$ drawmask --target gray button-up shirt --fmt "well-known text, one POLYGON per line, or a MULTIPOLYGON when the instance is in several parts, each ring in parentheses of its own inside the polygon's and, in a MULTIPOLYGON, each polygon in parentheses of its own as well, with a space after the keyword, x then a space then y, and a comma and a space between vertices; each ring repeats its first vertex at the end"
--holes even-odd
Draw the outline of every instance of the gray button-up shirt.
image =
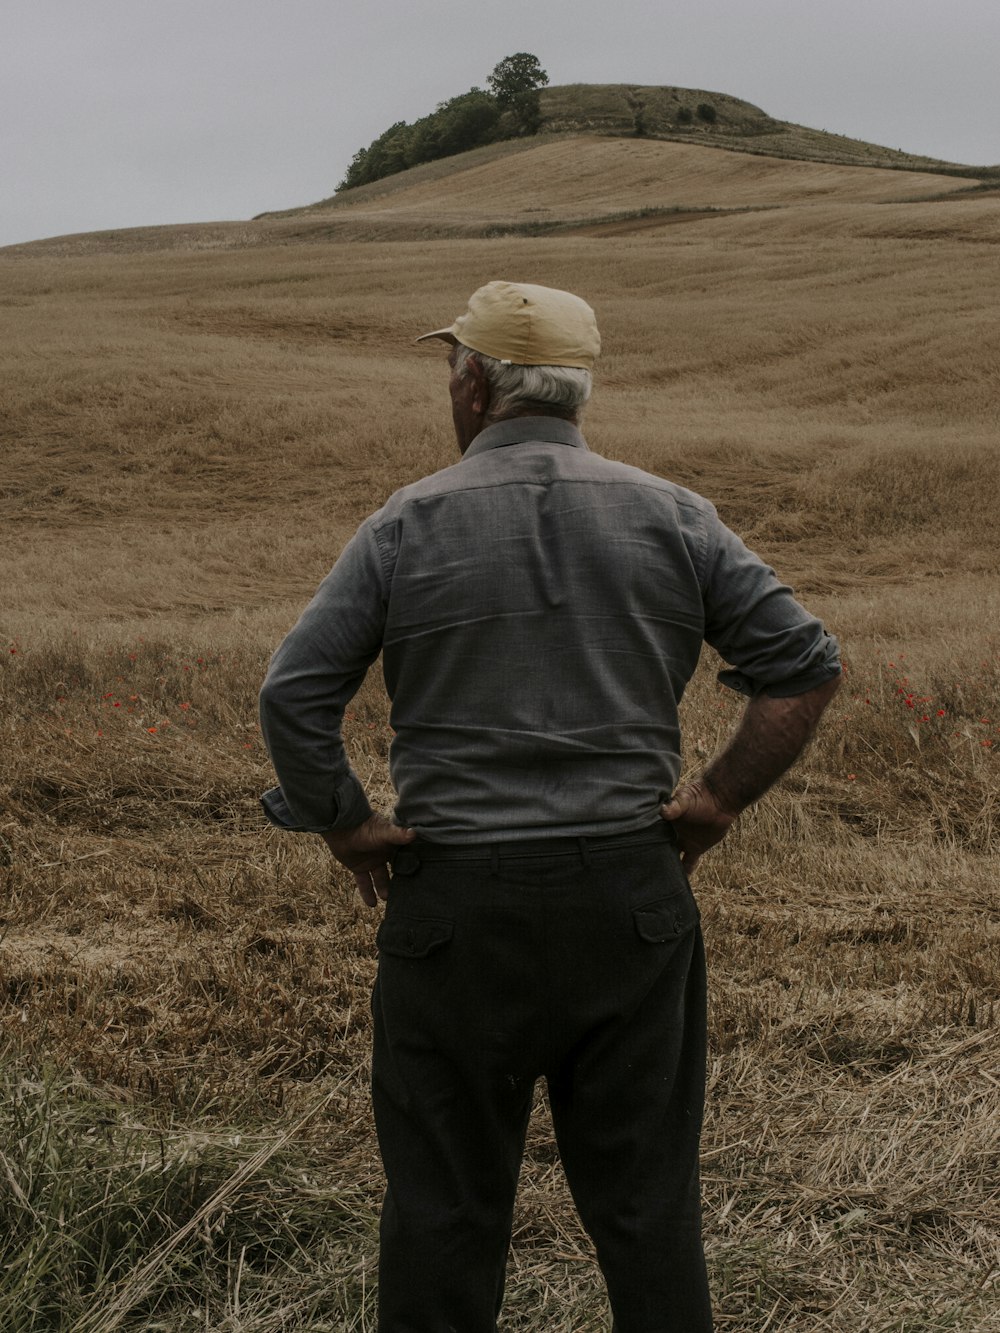
POLYGON ((371 810, 340 739, 343 711, 380 651, 391 710, 390 772, 398 795, 396 820, 439 842, 614 834, 650 825, 678 780, 681 762, 678 705, 705 640, 731 665, 719 679, 745 694, 794 695, 818 685, 840 672, 836 642, 698 495, 651 474, 591 453, 577 428, 558 418, 541 416, 500 421, 477 436, 460 462, 402 489, 361 526, 272 660, 261 696, 262 729, 281 785, 262 798, 270 819, 288 829, 322 831, 358 825, 371 810))

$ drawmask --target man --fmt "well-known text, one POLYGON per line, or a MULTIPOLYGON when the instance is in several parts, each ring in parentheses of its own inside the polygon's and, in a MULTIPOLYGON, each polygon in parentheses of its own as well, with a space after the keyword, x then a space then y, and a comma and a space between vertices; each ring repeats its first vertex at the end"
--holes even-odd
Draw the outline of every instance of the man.
POLYGON ((534 1085, 545 1077, 559 1151, 579 1213, 595 1243, 619 1333, 704 1333, 712 1324, 701 1241, 697 1160, 704 1086, 706 985, 698 913, 685 873, 799 755, 839 681, 836 643, 716 515, 709 502, 665 480, 592 454, 578 428, 600 342, 592 309, 578 297, 545 287, 492 281, 449 327, 424 336, 448 343, 452 412, 461 461, 400 491, 362 525, 273 660, 262 693, 262 726, 281 785, 263 798, 274 823, 321 834, 370 907, 385 899, 374 1000, 373 1106, 388 1183, 381 1224, 380 1333, 493 1333, 501 1301, 515 1190, 534 1085), (679 701, 706 639, 731 665, 719 678, 750 697, 737 733, 699 778, 680 789, 679 701), (380 650, 395 734, 389 763, 398 798, 395 823, 373 813, 339 740, 342 712, 380 650))

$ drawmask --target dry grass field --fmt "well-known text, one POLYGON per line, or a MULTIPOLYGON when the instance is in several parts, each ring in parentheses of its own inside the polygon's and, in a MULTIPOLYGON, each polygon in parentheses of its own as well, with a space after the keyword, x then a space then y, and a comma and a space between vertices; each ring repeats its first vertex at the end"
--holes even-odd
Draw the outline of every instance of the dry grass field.
POLYGON ((451 175, 444 198, 440 179, 407 180, 399 175, 363 188, 365 199, 354 202, 355 191, 342 195, 329 206, 332 217, 373 222, 389 214, 394 222, 416 227, 430 219, 437 226, 459 228, 477 224, 496 227, 524 221, 559 222, 611 214, 623 208, 639 209, 772 207, 792 202, 803 204, 831 198, 842 204, 914 198, 936 192, 969 189, 969 180, 915 172, 786 160, 643 139, 570 136, 541 141, 535 148, 495 156, 451 175))
MULTIPOLYGON (((6 1331, 280 1333, 372 1330, 380 1176, 367 1099, 368 1009, 376 925, 318 840, 271 831, 256 804, 271 777, 255 720, 255 697, 268 657, 359 520, 399 485, 454 459, 442 355, 411 340, 457 314, 472 289, 498 275, 572 288, 596 306, 606 345, 585 427, 591 446, 704 492, 842 639, 848 676, 808 757, 698 869, 712 983, 710 1082, 704 1150, 706 1233, 719 1329, 743 1333, 995 1333, 1000 1327, 1000 643, 998 422, 1000 203, 955 191, 955 179, 767 160, 699 147, 585 139, 518 152, 384 199, 386 231, 337 231, 324 215, 78 238, 1 251, 0 678, 0 1042, 0 1326, 6 1331), (530 222, 536 207, 592 224, 584 234, 432 237, 435 217, 456 228, 530 222), (756 211, 611 221, 607 214, 678 206, 756 211)), ((540 1098, 516 1218, 504 1333, 600 1333, 609 1323, 593 1255, 572 1214, 540 1098)), ((386 701, 376 672, 353 705, 347 735, 357 769, 388 809, 386 701)), ((696 771, 739 712, 705 660, 685 700, 686 764, 696 771)))

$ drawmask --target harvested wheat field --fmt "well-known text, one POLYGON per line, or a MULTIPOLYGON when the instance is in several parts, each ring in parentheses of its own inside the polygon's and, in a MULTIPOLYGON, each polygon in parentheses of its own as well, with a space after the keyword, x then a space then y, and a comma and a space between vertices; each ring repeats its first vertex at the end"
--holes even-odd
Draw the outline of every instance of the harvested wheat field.
POLYGON ((436 222, 465 223, 476 220, 564 220, 630 208, 709 207, 713 208, 762 207, 832 198, 844 204, 919 196, 968 188, 970 181, 921 173, 790 160, 652 140, 569 136, 452 173, 445 201, 439 179, 410 184, 392 177, 363 188, 370 200, 353 204, 346 195, 330 211, 363 217, 388 212, 401 214, 414 223, 429 212, 436 222))
MULTIPOLYGON (((375 922, 318 840, 269 829, 256 800, 271 780, 254 713, 266 661, 359 520, 401 484, 454 459, 442 353, 411 341, 455 316, 474 287, 498 275, 574 289, 595 305, 606 345, 584 429, 592 447, 702 491, 842 639, 848 675, 808 756, 700 866, 695 881, 709 946, 712 1036, 704 1159, 707 1246, 719 1329, 750 1333, 996 1333, 1000 1307, 1000 590, 997 579, 1000 204, 951 178, 740 157, 716 149, 583 139, 515 154, 393 194, 399 240, 344 240, 316 214, 224 226, 75 238, 0 252, 2 625, 0 811, 2 1029, 0 1326, 7 1332, 372 1330, 380 1176, 366 1090, 375 922), (518 171, 522 191, 500 221, 526 221, 532 170, 539 207, 573 220, 679 205, 706 213, 679 226, 621 219, 615 233, 428 238, 435 216, 481 230, 518 171)), ((609 1327, 596 1261, 571 1209, 540 1097, 519 1196, 503 1330, 596 1333, 609 1327)), ((389 810, 387 701, 375 671, 350 710, 348 746, 374 798, 389 810)), ((694 773, 740 710, 705 658, 685 700, 686 765, 694 773)))

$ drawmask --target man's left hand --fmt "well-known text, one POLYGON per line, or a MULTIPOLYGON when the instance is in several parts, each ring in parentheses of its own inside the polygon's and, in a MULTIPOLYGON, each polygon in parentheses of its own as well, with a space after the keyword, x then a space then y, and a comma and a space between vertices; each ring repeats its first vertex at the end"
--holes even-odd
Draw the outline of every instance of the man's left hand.
POLYGON ((379 899, 384 900, 388 897, 390 881, 388 864, 394 848, 411 842, 417 836, 414 830, 394 824, 383 816, 373 813, 364 823, 354 829, 325 832, 321 834, 332 855, 353 874, 361 898, 368 907, 374 907, 379 899))
POLYGON ((725 810, 714 793, 702 779, 696 779, 676 791, 670 801, 660 807, 661 817, 674 825, 682 863, 688 875, 692 875, 702 855, 722 840, 737 817, 735 813, 725 810))

